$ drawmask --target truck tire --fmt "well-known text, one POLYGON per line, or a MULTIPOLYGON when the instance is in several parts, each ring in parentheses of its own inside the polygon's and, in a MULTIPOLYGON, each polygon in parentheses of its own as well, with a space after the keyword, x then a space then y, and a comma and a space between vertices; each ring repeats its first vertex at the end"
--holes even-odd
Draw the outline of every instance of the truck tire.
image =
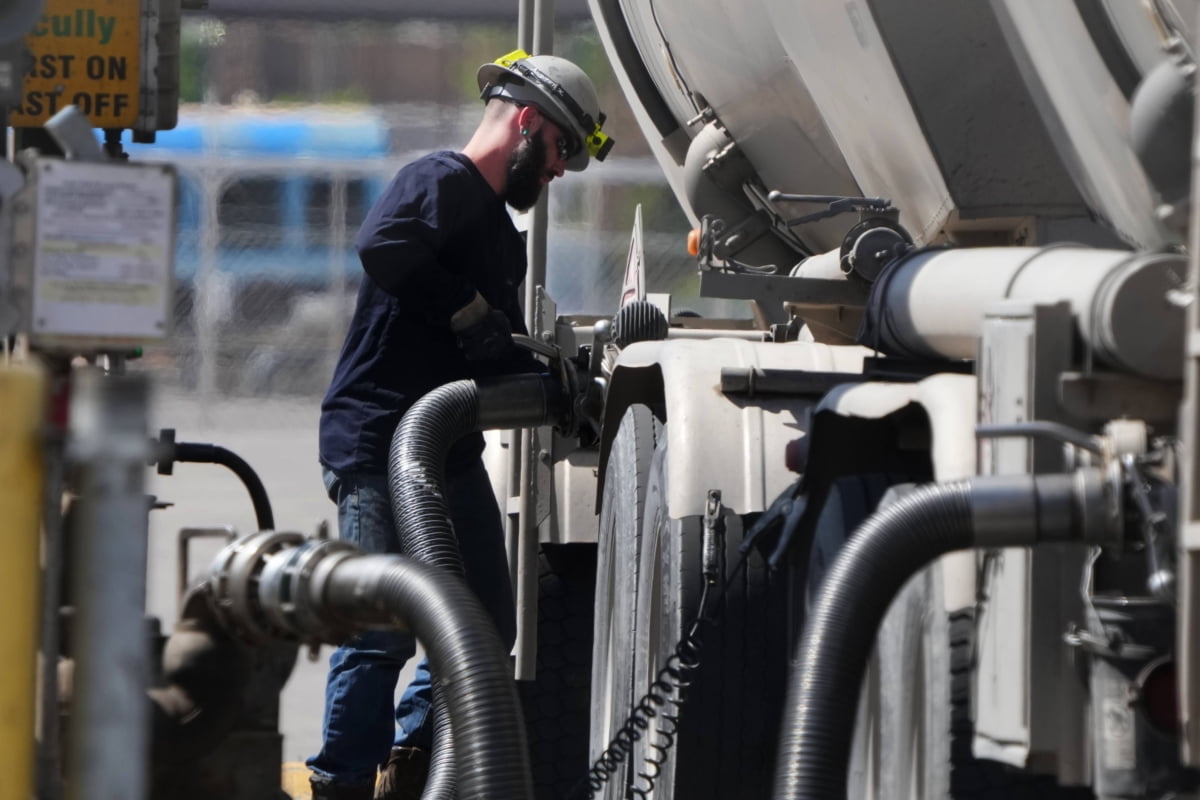
POLYGON ((526 723, 535 793, 537 800, 556 800, 565 796, 587 770, 590 680, 596 555, 595 545, 576 544, 572 545, 543 545, 539 557, 539 582, 536 677, 534 681, 520 681, 517 685, 526 723))
MULTIPOLYGON (((774 758, 786 688, 786 671, 789 660, 786 570, 772 575, 758 551, 754 551, 717 608, 718 623, 704 627, 698 667, 686 677, 689 683, 675 724, 671 722, 672 704, 665 705, 633 749, 629 774, 633 786, 651 798, 702 800, 768 797, 772 791, 774 758)), ((667 451, 669 435, 665 430, 654 455, 645 505, 635 638, 639 658, 634 665, 634 686, 639 697, 646 692, 691 625, 699 610, 702 588, 702 517, 671 518, 667 502, 667 451)), ((738 562, 743 532, 742 518, 727 510, 724 559, 728 576, 738 562)))
POLYGON ((624 414, 609 453, 599 521, 595 590, 594 638, 592 664, 590 759, 594 762, 605 749, 630 710, 633 701, 634 631, 641 527, 651 460, 661 426, 647 406, 633 404, 624 414))

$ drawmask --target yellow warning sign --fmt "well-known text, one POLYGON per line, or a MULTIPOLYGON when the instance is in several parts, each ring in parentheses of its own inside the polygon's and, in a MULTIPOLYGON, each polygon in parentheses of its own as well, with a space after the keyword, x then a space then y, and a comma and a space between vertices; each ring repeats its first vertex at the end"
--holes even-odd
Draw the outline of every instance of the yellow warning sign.
POLYGON ((22 105, 10 110, 9 124, 18 127, 39 126, 66 105, 74 104, 96 128, 127 128, 135 125, 139 112, 142 0, 47 0, 44 13, 25 38, 33 58, 24 79, 22 105))

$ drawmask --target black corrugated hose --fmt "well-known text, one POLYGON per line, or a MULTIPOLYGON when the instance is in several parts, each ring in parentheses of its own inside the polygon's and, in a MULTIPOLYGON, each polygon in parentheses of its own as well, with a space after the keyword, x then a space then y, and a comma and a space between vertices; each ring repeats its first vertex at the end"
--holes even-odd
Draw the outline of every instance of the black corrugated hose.
POLYGON ((520 375, 488 380, 463 380, 444 385, 428 393, 413 405, 398 425, 390 446, 388 475, 392 509, 403 552, 423 562, 436 565, 462 575, 463 569, 444 494, 444 467, 446 457, 452 445, 468 433, 489 429, 534 427, 554 422, 563 405, 562 385, 553 378, 537 375, 520 375))
MULTIPOLYGON (((419 399, 403 417, 390 444, 388 476, 391 505, 402 552, 417 560, 462 576, 464 571, 445 496, 445 460, 453 444, 467 434, 480 430, 539 426, 555 421, 565 404, 561 382, 543 375, 518 375, 485 380, 463 380, 440 386, 419 399)), ((428 800, 451 800, 455 795, 453 757, 456 739, 451 729, 458 724, 446 718, 446 704, 440 701, 436 684, 442 678, 434 672, 434 746, 431 756, 429 779, 422 797, 428 800)))
POLYGON ((800 647, 800 658, 792 667, 782 740, 776 769, 774 800, 845 800, 846 780, 861 686, 878 629, 893 599, 910 577, 938 556, 971 546, 975 540, 970 482, 923 487, 873 515, 851 536, 824 582, 816 608, 810 613, 800 647))
POLYGON ((533 791, 527 744, 514 682, 511 677, 508 656, 489 615, 461 578, 451 578, 439 569, 399 556, 350 557, 334 566, 326 582, 323 600, 327 608, 358 624, 369 621, 390 625, 400 618, 423 645, 448 707, 454 711, 454 742, 459 794, 465 800, 533 800, 533 791))
POLYGON ((208 463, 222 465, 233 471, 246 488, 252 501, 259 530, 274 530, 275 526, 271 504, 263 483, 257 474, 247 462, 235 453, 221 446, 211 444, 182 442, 174 445, 171 455, 174 461, 192 463, 208 463))

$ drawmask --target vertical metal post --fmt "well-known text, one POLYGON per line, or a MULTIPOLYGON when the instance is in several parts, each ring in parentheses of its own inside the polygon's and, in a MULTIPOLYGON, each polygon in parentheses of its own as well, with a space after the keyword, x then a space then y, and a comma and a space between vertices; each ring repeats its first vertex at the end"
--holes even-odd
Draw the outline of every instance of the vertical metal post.
MULTIPOLYGON (((530 213, 527 241, 528 268, 524 288, 526 321, 531 331, 534 327, 536 288, 545 285, 547 272, 546 258, 547 252, 548 200, 549 188, 542 194, 530 213)), ((532 54, 547 54, 552 52, 554 28, 554 0, 534 0, 533 43, 532 54)))
MULTIPOLYGON (((1180 709, 1182 762, 1185 766, 1200 767, 1200 688, 1195 685, 1194 677, 1200 669, 1200 576, 1200 307, 1194 296, 1187 310, 1184 356, 1184 394, 1180 410, 1180 426, 1182 438, 1180 532, 1178 538, 1178 603, 1176 652, 1180 663, 1177 672, 1180 709)), ((1189 271, 1187 283, 1195 294, 1200 286, 1200 184, 1200 133, 1194 135, 1192 146, 1192 197, 1189 236, 1189 271)), ((1200 105, 1195 112, 1200 121, 1200 105)))
POLYGON ((534 20, 536 0, 520 0, 518 8, 517 39, 517 47, 530 53, 534 47, 534 20))
MULTIPOLYGON (((534 511, 536 507, 536 482, 533 469, 537 440, 531 430, 520 435, 520 511, 515 594, 517 607, 517 638, 515 650, 515 673, 518 680, 533 680, 536 672, 536 642, 539 537, 534 511)), ((537 305, 536 296, 537 287, 545 285, 548 215, 548 192, 544 192, 530 212, 527 234, 527 257, 528 265, 524 287, 524 304, 527 327, 532 331, 536 326, 537 305)), ((554 0, 533 0, 532 54, 546 54, 552 52, 554 28, 554 0)), ((522 0, 518 29, 523 33, 529 24, 528 0, 522 0)))
MULTIPOLYGON (((509 563, 510 579, 516 595, 520 594, 519 566, 522 523, 520 505, 524 492, 522 457, 526 447, 524 431, 515 429, 508 432, 508 453, 509 473, 507 481, 506 504, 502 511, 505 516, 505 545, 509 563), (517 505, 515 515, 512 506, 514 499, 517 505)), ((528 52, 533 47, 533 24, 534 0, 518 0, 517 47, 528 52)), ((527 296, 524 300, 527 327, 533 312, 527 296)), ((524 626, 518 615, 518 649, 524 626)), ((526 287, 530 283, 527 274, 526 287)))
MULTIPOLYGON (((535 294, 537 286, 545 286, 547 271, 546 257, 547 253, 548 206, 549 188, 542 194, 530 213, 527 241, 528 270, 524 286, 526 321, 531 331, 534 325, 535 303, 535 294)), ((533 43, 532 54, 547 54, 552 52, 554 29, 554 0, 534 0, 533 43)))
POLYGON ((202 174, 202 220, 200 232, 200 258, 193 285, 193 309, 198 380, 198 391, 204 408, 211 406, 215 389, 218 354, 217 328, 220 312, 218 305, 218 251, 220 239, 218 206, 223 180, 220 174, 206 169, 202 174))
POLYGON ((70 362, 64 358, 49 358, 48 362, 48 418, 47 435, 44 445, 43 540, 43 578, 40 645, 42 656, 40 680, 39 743, 37 777, 37 795, 40 800, 59 800, 62 796, 62 759, 59 722, 58 657, 60 650, 60 608, 62 604, 62 583, 64 551, 62 504, 65 451, 71 375, 70 362))
POLYGON ((38 524, 41 513, 42 479, 40 438, 44 408, 44 380, 40 372, 30 366, 0 366, 0 454, 0 548, 0 605, 5 617, 0 632, 0 722, 0 800, 27 800, 33 793, 36 665, 40 574, 38 524))
POLYGON ((327 374, 333 374, 344 331, 340 323, 342 311, 345 307, 346 283, 346 261, 347 233, 348 177, 345 172, 334 177, 331 183, 330 214, 330 270, 329 297, 332 308, 326 346, 329 352, 327 374))
POLYGON ((77 371, 72 399, 68 452, 79 481, 72 549, 73 591, 76 613, 72 631, 76 664, 68 758, 68 800, 142 800, 146 795, 149 712, 145 693, 149 682, 148 639, 144 622, 148 523, 148 505, 144 484, 149 445, 147 430, 148 382, 142 374, 106 378, 92 370, 77 371))

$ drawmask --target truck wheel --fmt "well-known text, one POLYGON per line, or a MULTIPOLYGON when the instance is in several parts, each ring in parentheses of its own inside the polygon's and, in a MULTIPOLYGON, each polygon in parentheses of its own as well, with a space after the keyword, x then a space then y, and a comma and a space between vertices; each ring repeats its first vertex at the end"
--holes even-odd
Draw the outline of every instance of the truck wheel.
POLYGON ((548 800, 564 797, 587 770, 590 680, 596 553, 595 545, 578 544, 574 545, 543 545, 539 557, 539 576, 537 665, 535 681, 520 681, 517 685, 525 717, 536 799, 548 800))
MULTIPOLYGON (((593 762, 605 749, 630 710, 633 698, 634 630, 640 535, 650 465, 660 425, 648 407, 634 404, 624 414, 613 442, 607 463, 598 534, 591 708, 590 758, 593 762)), ((618 794, 605 794, 606 798, 619 798, 618 794)), ((620 783, 615 777, 609 785, 620 783)))
MULTIPOLYGON (((685 797, 694 800, 771 796, 773 768, 781 712, 784 705, 789 638, 785 574, 771 574, 756 550, 717 608, 718 623, 704 628, 698 668, 687 676, 689 684, 675 724, 668 717, 677 714, 672 703, 665 704, 633 749, 630 771, 632 786, 655 798, 685 797)), ((702 517, 672 518, 667 503, 666 461, 669 431, 659 441, 652 464, 645 508, 635 636, 639 657, 634 666, 634 689, 639 698, 647 691, 698 614, 702 588, 702 517)), ((727 510, 724 556, 727 576, 738 562, 743 532, 742 518, 727 510)))

